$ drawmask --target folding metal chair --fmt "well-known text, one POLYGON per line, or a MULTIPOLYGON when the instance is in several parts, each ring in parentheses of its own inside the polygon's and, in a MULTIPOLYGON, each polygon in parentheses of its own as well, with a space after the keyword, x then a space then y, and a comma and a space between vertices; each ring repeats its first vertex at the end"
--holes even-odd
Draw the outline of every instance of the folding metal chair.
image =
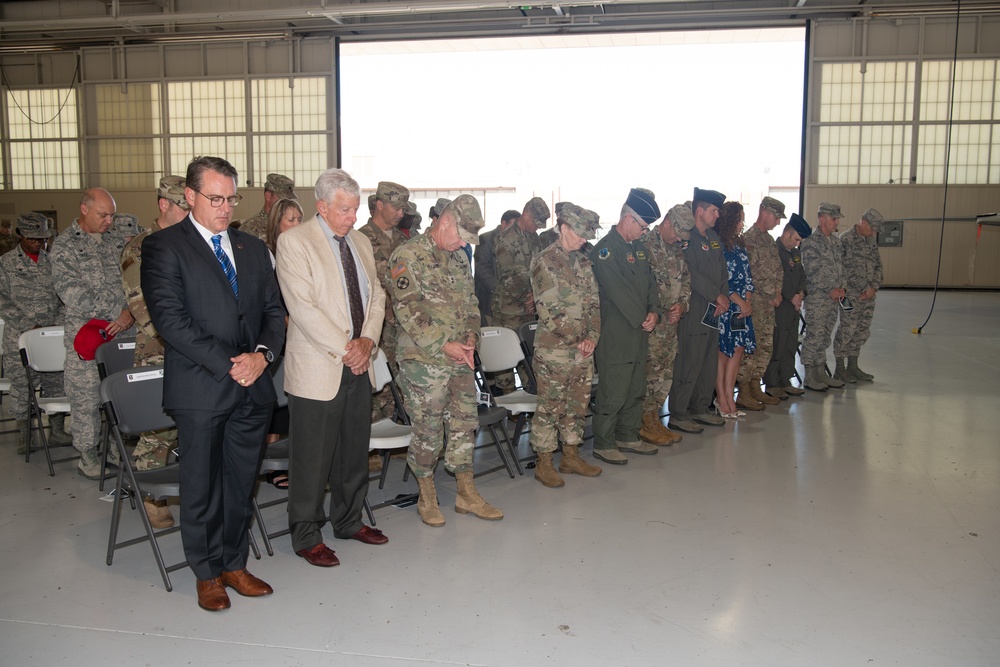
MULTIPOLYGON (((378 488, 382 490, 388 472, 391 450, 408 447, 413 436, 409 418, 405 411, 401 396, 383 350, 379 349, 370 367, 375 379, 373 393, 377 393, 388 385, 395 403, 395 413, 404 423, 398 423, 392 419, 384 418, 372 424, 369 447, 369 452, 380 452, 382 460, 382 470, 378 478, 378 488)), ((372 506, 365 499, 365 509, 372 526, 377 525, 372 511, 410 499, 416 499, 418 494, 411 494, 411 496, 392 499, 372 506)), ((404 472, 404 480, 408 477, 404 472)))
MULTIPOLYGON (((95 353, 95 359, 100 380, 104 379, 110 375, 123 370, 134 368, 135 337, 121 337, 104 343, 98 347, 95 353)), ((101 477, 99 483, 99 490, 104 491, 105 477, 110 447, 110 428, 101 405, 102 424, 99 440, 101 451, 101 477)))
POLYGON ((30 425, 34 421, 46 460, 50 476, 54 476, 53 463, 65 462, 79 458, 78 454, 60 459, 52 459, 42 420, 43 415, 71 412, 70 401, 65 396, 57 397, 38 397, 37 373, 63 371, 65 356, 64 340, 65 332, 62 326, 56 327, 43 327, 22 333, 19 338, 20 356, 25 369, 28 385, 29 419, 28 439, 25 451, 25 461, 29 462, 32 449, 34 428, 30 425))
MULTIPOLYGON (((133 510, 137 509, 136 498, 148 496, 158 499, 179 495, 179 465, 175 463, 159 469, 141 471, 135 470, 124 440, 130 436, 137 436, 143 432, 167 429, 174 426, 174 420, 164 412, 162 406, 163 384, 163 366, 149 366, 115 373, 101 381, 100 397, 121 461, 116 479, 106 562, 111 567, 115 550, 146 541, 149 542, 166 590, 173 591, 168 573, 188 566, 186 561, 166 565, 159 547, 158 538, 179 531, 179 525, 159 531, 154 530, 145 511, 140 505, 138 510, 146 535, 121 542, 117 541, 121 512, 122 498, 128 497, 133 510)), ((253 533, 248 530, 250 545, 255 557, 259 560, 260 554, 253 533)))
MULTIPOLYGON (((483 373, 503 371, 515 369, 524 358, 524 353, 517 335, 510 329, 502 327, 484 327, 481 331, 479 354, 481 369, 483 373)), ((517 418, 514 433, 511 439, 514 462, 520 474, 524 473, 516 454, 516 447, 525 429, 528 418, 537 410, 537 396, 523 389, 494 398, 497 406, 504 408, 517 418)), ((534 375, 526 364, 529 376, 529 384, 534 384, 534 375)))
POLYGON ((518 333, 520 341, 520 345, 524 354, 526 366, 531 369, 530 382, 526 389, 530 393, 537 394, 537 382, 535 378, 533 365, 535 332, 537 331, 538 325, 537 321, 523 323, 519 328, 518 333))

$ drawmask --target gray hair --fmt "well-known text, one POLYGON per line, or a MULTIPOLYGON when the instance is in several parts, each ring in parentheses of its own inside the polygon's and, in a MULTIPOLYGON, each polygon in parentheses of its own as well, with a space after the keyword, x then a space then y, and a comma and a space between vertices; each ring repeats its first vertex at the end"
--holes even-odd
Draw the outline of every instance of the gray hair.
POLYGON ((637 221, 644 222, 642 217, 637 214, 632 208, 626 204, 622 206, 620 215, 619 222, 624 222, 626 217, 630 216, 637 221))
POLYGON ((347 172, 337 168, 331 168, 321 174, 316 182, 314 195, 317 201, 321 201, 328 202, 332 201, 338 191, 342 191, 352 197, 360 197, 360 186, 347 172))

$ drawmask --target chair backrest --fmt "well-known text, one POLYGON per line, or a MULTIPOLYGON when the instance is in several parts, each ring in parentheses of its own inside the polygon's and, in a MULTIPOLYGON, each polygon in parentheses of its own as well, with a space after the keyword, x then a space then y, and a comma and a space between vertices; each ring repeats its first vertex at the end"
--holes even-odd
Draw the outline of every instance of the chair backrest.
POLYGON ((62 326, 50 326, 26 331, 19 336, 19 348, 24 351, 22 359, 34 372, 57 372, 63 370, 66 352, 64 345, 65 331, 62 326))
POLYGON ((274 362, 270 365, 269 369, 276 394, 276 407, 281 408, 287 406, 288 402, 288 398, 285 392, 284 387, 285 368, 283 362, 283 355, 276 358, 274 362))
POLYGON ((521 325, 518 332, 520 339, 525 345, 529 353, 533 351, 534 345, 535 334, 538 327, 538 321, 533 322, 527 322, 521 325))
POLYGON ((138 435, 143 432, 167 429, 174 426, 173 418, 164 413, 162 405, 163 395, 163 365, 158 365, 116 372, 101 381, 100 396, 111 424, 123 435, 138 435))
POLYGON ((373 393, 378 393, 388 384, 393 380, 384 351, 379 347, 377 353, 371 365, 374 379, 374 386, 373 393))
POLYGON ((482 327, 481 332, 479 354, 482 363, 482 367, 485 372, 497 372, 515 368, 525 358, 517 335, 513 330, 502 327, 482 327))
POLYGON ((100 379, 103 379, 117 372, 134 368, 134 354, 136 341, 134 337, 129 338, 121 337, 101 344, 94 353, 100 379))

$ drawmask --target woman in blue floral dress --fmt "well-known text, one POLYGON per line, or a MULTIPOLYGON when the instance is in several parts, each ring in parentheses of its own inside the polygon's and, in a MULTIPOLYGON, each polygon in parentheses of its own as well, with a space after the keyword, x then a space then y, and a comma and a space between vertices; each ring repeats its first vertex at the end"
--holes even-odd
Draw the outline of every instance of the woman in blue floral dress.
POLYGON ((756 346, 749 295, 754 290, 747 252, 741 235, 744 225, 744 211, 741 203, 730 201, 722 206, 715 229, 723 244, 729 276, 730 308, 720 316, 719 359, 716 385, 717 405, 721 416, 734 419, 745 414, 737 410, 734 399, 735 384, 743 355, 753 353, 756 346))

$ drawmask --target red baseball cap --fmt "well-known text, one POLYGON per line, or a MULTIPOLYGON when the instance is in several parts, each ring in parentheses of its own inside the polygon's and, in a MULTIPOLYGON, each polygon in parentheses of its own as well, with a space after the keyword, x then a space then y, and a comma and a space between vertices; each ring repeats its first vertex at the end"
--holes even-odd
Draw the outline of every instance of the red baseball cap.
POLYGON ((115 337, 108 334, 106 330, 110 323, 109 321, 96 319, 92 319, 81 327, 74 339, 74 348, 78 355, 83 360, 94 360, 97 348, 104 343, 111 340, 115 337))

